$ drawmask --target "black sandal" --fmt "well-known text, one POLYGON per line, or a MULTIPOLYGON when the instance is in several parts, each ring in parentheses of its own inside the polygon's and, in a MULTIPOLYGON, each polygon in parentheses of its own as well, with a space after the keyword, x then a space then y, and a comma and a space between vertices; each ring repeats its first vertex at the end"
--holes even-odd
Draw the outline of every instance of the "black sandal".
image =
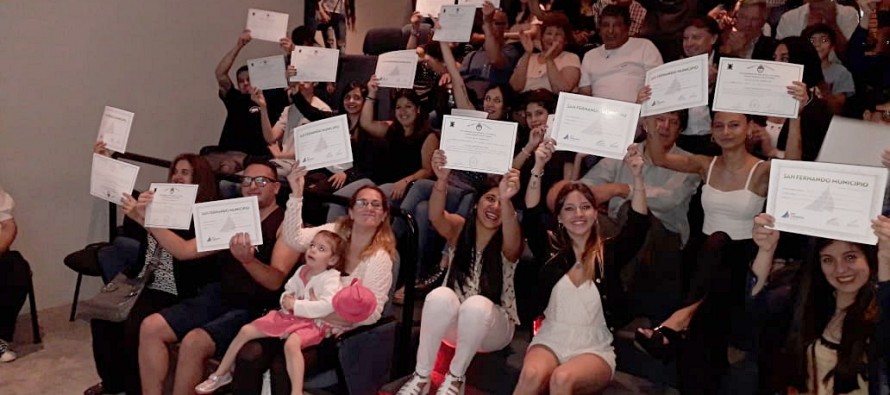
POLYGON ((638 328, 635 333, 635 342, 638 347, 655 358, 665 363, 669 361, 674 357, 679 346, 686 340, 688 331, 684 330, 678 332, 662 325, 652 329, 652 336, 647 336, 640 330, 646 328, 638 328))

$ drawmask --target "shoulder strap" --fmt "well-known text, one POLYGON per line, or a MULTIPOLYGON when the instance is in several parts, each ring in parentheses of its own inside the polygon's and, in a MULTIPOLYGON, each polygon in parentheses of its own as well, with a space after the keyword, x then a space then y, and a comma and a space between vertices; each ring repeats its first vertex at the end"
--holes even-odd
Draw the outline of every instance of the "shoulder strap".
POLYGON ((749 172, 746 182, 745 186, 745 190, 748 190, 751 179, 755 171, 760 164, 764 162, 763 160, 760 160, 753 166, 749 172))
POLYGON ((715 162, 717 158, 716 156, 714 157, 713 157, 711 162, 709 166, 706 180, 705 180, 707 185, 709 185, 711 173, 715 162))

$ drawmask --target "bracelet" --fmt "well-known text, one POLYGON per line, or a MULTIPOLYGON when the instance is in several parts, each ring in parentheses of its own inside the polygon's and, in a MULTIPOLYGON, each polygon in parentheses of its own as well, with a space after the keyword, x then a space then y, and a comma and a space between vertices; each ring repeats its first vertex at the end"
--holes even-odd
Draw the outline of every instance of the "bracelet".
POLYGON ((543 168, 542 170, 536 173, 534 170, 531 170, 530 173, 533 177, 535 177, 539 178, 543 176, 544 172, 543 168))
POLYGON ((365 96, 364 98, 367 100, 375 101, 377 100, 376 97, 365 96))

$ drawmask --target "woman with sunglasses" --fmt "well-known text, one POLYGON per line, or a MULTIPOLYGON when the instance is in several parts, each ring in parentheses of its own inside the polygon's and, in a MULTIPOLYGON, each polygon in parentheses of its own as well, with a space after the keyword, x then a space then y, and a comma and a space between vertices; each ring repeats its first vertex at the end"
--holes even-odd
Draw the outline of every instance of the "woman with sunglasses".
MULTIPOLYGON (((139 256, 143 258, 138 266, 123 269, 128 276, 134 277, 144 272, 149 264, 156 265, 152 280, 148 283, 124 322, 92 320, 90 324, 93 341, 93 355, 98 373, 102 381, 86 390, 84 395, 95 395, 120 392, 141 393, 140 370, 138 358, 140 326, 146 317, 196 294, 202 286, 215 280, 215 276, 207 273, 218 273, 218 266, 212 252, 197 253, 195 247, 187 248, 196 244, 194 229, 184 230, 174 230, 152 228, 141 235, 139 256)), ((172 161, 168 173, 167 182, 179 184, 198 184, 196 203, 216 200, 218 195, 216 180, 210 166, 204 158, 194 154, 181 154, 172 161)), ((136 198, 128 194, 122 196, 120 207, 129 219, 143 226, 146 206, 151 200, 154 191, 145 191, 136 198)), ((111 154, 100 140, 94 147, 94 152, 104 155, 111 154)))
MULTIPOLYGON (((323 320, 341 332, 360 326, 372 324, 379 320, 385 307, 393 280, 392 267, 396 254, 396 241, 390 225, 390 207, 386 194, 375 186, 363 186, 351 196, 348 213, 334 222, 315 227, 303 227, 303 194, 306 171, 304 167, 295 167, 287 176, 292 192, 288 201, 281 238, 275 245, 272 258, 272 266, 278 261, 296 262, 308 248, 313 237, 322 229, 336 233, 347 240, 347 253, 341 281, 346 287, 355 279, 361 280, 363 285, 373 292, 377 301, 376 309, 366 320, 353 324, 333 313, 323 320)), ((262 339, 249 342, 243 346, 236 360, 237 367, 233 375, 233 393, 260 394, 263 373, 283 358, 283 342, 279 339, 262 339)), ((285 374, 273 374, 273 393, 289 393, 287 379, 285 374)), ((289 273, 276 273, 277 280, 282 286, 289 273)))

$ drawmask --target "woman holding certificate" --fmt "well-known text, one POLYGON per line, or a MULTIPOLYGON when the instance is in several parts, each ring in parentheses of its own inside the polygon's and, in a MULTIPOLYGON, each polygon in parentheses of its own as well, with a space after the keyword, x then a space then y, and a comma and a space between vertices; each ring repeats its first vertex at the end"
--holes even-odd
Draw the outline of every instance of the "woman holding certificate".
MULTIPOLYGON (((623 266, 635 256, 643 244, 650 222, 643 178, 643 155, 635 144, 629 147, 625 162, 634 175, 634 192, 627 222, 617 237, 607 240, 601 237, 596 208, 597 203, 590 189, 583 183, 560 183, 551 190, 553 212, 558 222, 552 239, 543 223, 547 205, 541 204, 541 179, 533 176, 525 194, 527 210, 523 219, 524 233, 541 268, 534 312, 536 317, 544 316, 526 354, 514 395, 547 393, 554 394, 597 393, 609 384, 615 372, 616 357, 612 344, 612 330, 627 323, 630 319, 619 275, 623 266)), ((555 142, 548 138, 535 150, 535 168, 539 172, 553 155, 555 142)))
POLYGON ((430 201, 430 220, 439 234, 447 240, 447 246, 443 260, 449 268, 444 285, 432 291, 426 298, 423 306, 417 362, 414 373, 398 392, 399 395, 419 395, 428 393, 431 385, 430 376, 433 370, 440 345, 443 341, 454 346, 455 352, 447 373, 436 394, 441 395, 460 395, 464 393, 465 373, 476 353, 500 350, 508 345, 519 322, 513 281, 516 264, 522 252, 522 238, 519 221, 511 200, 519 190, 519 170, 513 169, 506 173, 497 185, 491 184, 477 194, 475 207, 467 218, 444 211, 450 170, 444 168, 446 161, 445 153, 437 150, 432 160, 437 179, 430 201))
MULTIPOLYGON (((439 140, 430 128, 427 113, 421 109, 420 99, 414 91, 400 88, 395 95, 394 121, 386 121, 374 120, 374 103, 363 106, 360 121, 361 128, 372 136, 384 139, 387 145, 385 152, 378 155, 381 160, 375 166, 374 180, 383 184, 379 188, 384 191, 391 202, 398 206, 413 182, 422 179, 430 178, 433 174, 430 168, 430 161, 433 151, 438 148, 439 140)), ((379 79, 373 75, 368 83, 367 101, 376 102, 379 88, 379 79)))
MULTIPOLYGON (((748 264, 755 255, 749 219, 762 211, 769 184, 770 163, 760 160, 747 151, 746 143, 751 125, 751 117, 745 114, 722 112, 715 112, 710 132, 722 155, 713 157, 702 155, 681 155, 665 152, 657 134, 649 134, 652 161, 655 165, 676 171, 698 174, 704 181, 701 199, 704 214, 703 235, 686 247, 689 252, 698 251, 698 257, 683 307, 675 312, 659 326, 653 329, 637 329, 636 342, 657 359, 668 359, 679 351, 680 388, 703 393, 716 393, 720 378, 727 364, 726 350, 731 331, 745 332, 745 320, 733 320, 734 314, 744 318, 744 287, 748 264)), ((799 159, 801 154, 800 119, 791 119, 787 156, 790 159, 799 159)), ((795 81, 786 91, 801 103, 799 108, 803 109, 809 97, 806 85, 795 81)), ((736 344, 741 347, 751 347, 745 344, 736 344)))
MULTIPOLYGON (((140 326, 144 318, 173 305, 196 294, 202 285, 212 282, 219 271, 212 253, 196 253, 194 229, 178 230, 151 228, 151 233, 146 233, 145 239, 141 241, 140 256, 144 257, 142 266, 123 269, 132 277, 143 273, 149 264, 155 265, 153 278, 139 296, 127 319, 122 322, 91 320, 91 332, 93 339, 93 354, 97 370, 102 382, 86 390, 85 394, 96 394, 125 392, 130 393, 140 393, 141 385, 139 377, 138 352, 140 326)), ((167 183, 198 184, 196 203, 216 200, 218 194, 216 180, 210 166, 203 157, 192 154, 182 154, 174 159, 168 173, 167 183)), ((152 199, 153 191, 145 191, 136 199, 129 195, 122 196, 121 207, 127 217, 140 224, 144 224, 146 206, 152 199)), ((93 150, 97 153, 107 154, 102 143, 98 142, 93 150)))
POLYGON ((800 283, 794 282, 790 291, 795 298, 769 298, 763 290, 770 277, 780 232, 772 229, 774 218, 764 212, 754 219, 753 239, 759 248, 751 269, 754 278, 749 296, 753 301, 752 310, 755 314, 774 310, 795 311, 787 339, 779 350, 771 350, 776 357, 775 368, 764 373, 772 376, 770 393, 831 394, 882 394, 886 378, 890 376, 890 340, 890 218, 882 216, 874 220, 872 227, 879 240, 877 246, 820 238, 813 238, 811 253, 802 263, 800 283), (776 306, 776 302, 785 304, 784 309, 776 306))

